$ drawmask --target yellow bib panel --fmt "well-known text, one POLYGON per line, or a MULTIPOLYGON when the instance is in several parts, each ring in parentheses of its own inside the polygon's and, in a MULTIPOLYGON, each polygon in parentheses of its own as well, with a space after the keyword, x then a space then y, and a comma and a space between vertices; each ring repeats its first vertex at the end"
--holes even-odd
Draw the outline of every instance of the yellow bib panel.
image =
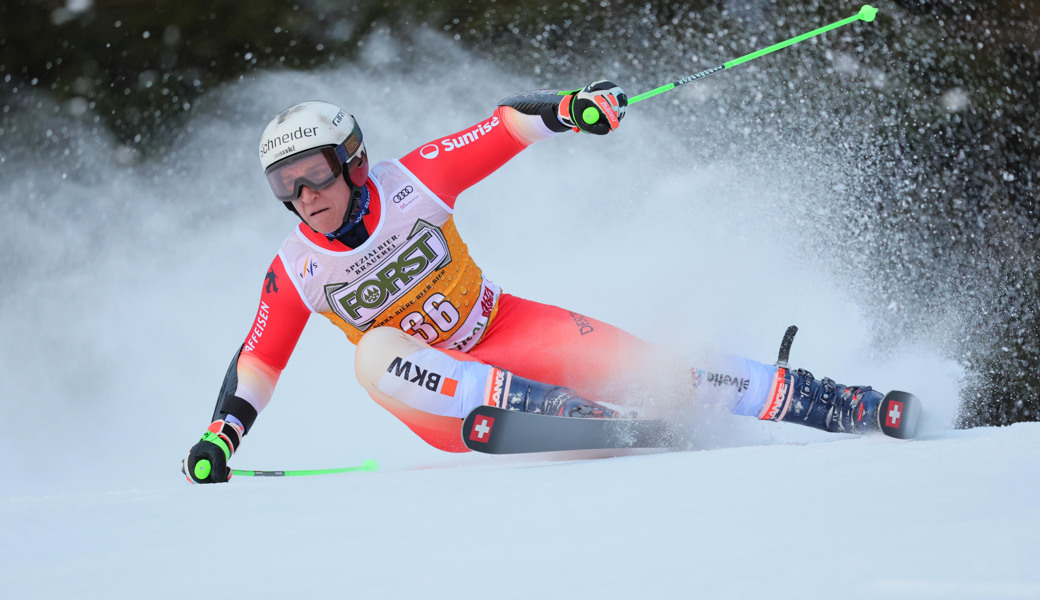
POLYGON ((370 175, 372 202, 380 202, 380 223, 368 240, 357 248, 342 253, 315 245, 297 229, 283 243, 279 255, 291 279, 310 309, 331 319, 355 345, 371 327, 390 326, 398 328, 430 345, 466 351, 478 342, 496 313, 500 288, 485 278, 472 259, 453 222, 453 211, 397 161, 384 161, 373 166, 370 175))

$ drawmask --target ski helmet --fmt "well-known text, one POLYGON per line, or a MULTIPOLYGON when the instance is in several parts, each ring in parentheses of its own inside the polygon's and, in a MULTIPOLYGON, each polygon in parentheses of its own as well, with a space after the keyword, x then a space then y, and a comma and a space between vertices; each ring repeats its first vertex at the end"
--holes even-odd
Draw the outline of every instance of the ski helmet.
POLYGON ((276 197, 295 213, 292 201, 298 198, 303 184, 318 190, 332 184, 337 176, 342 175, 353 192, 360 190, 368 178, 369 164, 361 130, 353 116, 334 104, 318 101, 310 101, 295 105, 282 111, 270 122, 262 133, 259 148, 259 157, 269 183, 276 197), (288 168, 308 160, 313 165, 301 170, 288 168))

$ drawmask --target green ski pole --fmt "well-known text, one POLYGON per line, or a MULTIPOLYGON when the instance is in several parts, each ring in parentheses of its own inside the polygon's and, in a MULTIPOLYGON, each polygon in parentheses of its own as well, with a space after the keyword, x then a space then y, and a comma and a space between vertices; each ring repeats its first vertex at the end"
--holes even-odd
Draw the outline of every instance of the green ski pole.
MULTIPOLYGON (((378 466, 375 460, 365 460, 361 465, 355 466, 324 469, 264 471, 253 470, 233 469, 231 474, 242 476, 271 477, 282 477, 305 476, 333 474, 360 471, 376 471, 378 466)), ((211 471, 211 464, 206 458, 197 462, 194 468, 195 476, 199 479, 206 479, 211 471)))
MULTIPOLYGON (((860 20, 871 23, 879 10, 869 5, 864 5, 857 14, 847 18, 792 38, 703 71, 683 78, 660 87, 643 93, 629 99, 629 105, 670 90, 676 87, 705 77, 712 74, 741 64, 834 29, 860 20)), ((586 111, 583 117, 587 123, 594 123, 599 117, 598 111, 586 111)))
POLYGON ((264 471, 232 469, 232 474, 242 476, 273 477, 283 477, 321 475, 344 473, 358 471, 375 471, 379 468, 375 460, 367 460, 358 466, 333 468, 325 469, 303 470, 269 471, 264 471))

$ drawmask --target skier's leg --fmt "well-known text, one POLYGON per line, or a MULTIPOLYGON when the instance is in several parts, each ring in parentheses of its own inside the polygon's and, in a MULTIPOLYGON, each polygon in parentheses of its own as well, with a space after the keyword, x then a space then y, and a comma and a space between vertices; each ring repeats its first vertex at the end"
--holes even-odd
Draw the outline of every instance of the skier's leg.
POLYGON ((700 357, 695 361, 697 366, 690 369, 692 382, 695 392, 697 401, 701 403, 725 406, 734 414, 749 416, 757 416, 761 411, 776 372, 776 367, 738 356, 719 352, 709 358, 700 357))
POLYGON ((629 406, 648 406, 666 412, 689 404, 691 377, 698 404, 721 403, 734 413, 774 421, 789 421, 831 431, 878 430, 876 414, 882 395, 866 386, 840 386, 829 379, 815 380, 808 371, 784 369, 735 355, 717 354, 709 360, 697 360, 694 369, 679 353, 648 343, 616 327, 564 309, 502 294, 498 317, 479 344, 469 353, 485 362, 498 365, 527 378, 567 386, 586 398, 629 406))
POLYGON ((476 358, 456 351, 435 349, 394 328, 380 327, 365 334, 359 342, 355 356, 355 369, 358 380, 375 401, 397 417, 425 441, 440 449, 450 451, 467 451, 460 438, 462 420, 478 405, 487 404, 513 410, 558 415, 589 417, 614 417, 613 411, 586 400, 570 389, 525 378, 480 362, 476 358))
POLYGON ((750 359, 734 356, 720 356, 708 370, 695 370, 695 385, 705 396, 718 398, 727 405, 734 414, 758 417, 762 420, 793 422, 819 429, 835 432, 862 433, 881 430, 877 413, 884 395, 868 386, 843 386, 828 378, 816 380, 809 371, 763 364, 750 359))
POLYGON ((678 353, 664 347, 648 343, 617 327, 559 307, 539 303, 502 293, 496 319, 477 346, 469 353, 483 362, 504 368, 521 377, 568 387, 584 398, 626 406, 666 410, 670 406, 681 406, 689 401, 689 368, 685 359, 678 353))
POLYGON ((358 343, 355 355, 355 369, 358 380, 376 402, 400 420, 427 443, 442 450, 454 452, 467 451, 461 439, 461 421, 471 409, 483 402, 489 374, 493 368, 459 352, 437 350, 392 327, 380 327, 367 332, 358 343))

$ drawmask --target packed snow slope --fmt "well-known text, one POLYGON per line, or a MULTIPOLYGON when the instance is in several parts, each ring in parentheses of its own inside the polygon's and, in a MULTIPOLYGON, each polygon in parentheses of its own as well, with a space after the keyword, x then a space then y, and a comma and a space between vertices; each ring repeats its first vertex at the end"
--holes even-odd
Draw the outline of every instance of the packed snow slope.
POLYGON ((604 138, 570 135, 539 144, 459 198, 456 222, 478 262, 504 290, 599 318, 692 355, 723 350, 771 362, 787 325, 801 326, 791 362, 840 381, 916 392, 928 411, 921 439, 851 438, 741 418, 697 406, 696 445, 689 452, 513 457, 442 454, 428 447, 367 398, 353 379, 353 346, 321 318, 310 323, 271 403, 232 461, 240 469, 311 469, 378 461, 379 472, 286 479, 237 478, 223 486, 189 486, 178 471, 179 462, 207 425, 225 369, 249 328, 266 268, 295 218, 273 200, 255 162, 260 129, 277 110, 303 99, 343 102, 359 117, 372 159, 392 158, 488 116, 499 99, 519 90, 576 82, 545 82, 508 75, 435 39, 427 45, 435 67, 401 77, 402 59, 391 44, 372 39, 359 64, 317 74, 273 73, 204 96, 191 121, 146 161, 112 142, 96 124, 39 98, 37 117, 5 132, 0 190, 3 207, 0 265, 7 291, 0 299, 0 456, 7 458, 0 493, 0 597, 9 598, 355 597, 360 598, 907 597, 1040 598, 1039 424, 964 431, 952 430, 963 367, 946 359, 927 331, 883 348, 846 285, 849 274, 833 268, 856 244, 835 246, 824 258, 808 241, 843 218, 827 212, 854 167, 827 145, 760 148, 751 123, 724 140, 703 139, 696 124, 669 119, 668 101, 694 102, 725 90, 722 78, 631 109, 620 132, 604 138), (717 159, 703 151, 708 143, 729 149, 717 159))
POLYGON ((387 467, 383 472, 281 479, 239 478, 224 486, 192 487, 173 478, 145 483, 130 469, 112 469, 101 491, 22 495, 11 489, 0 502, 3 556, 0 586, 5 598, 185 598, 203 594, 226 598, 348 597, 357 598, 919 598, 1040 598, 1038 497, 1040 424, 1021 424, 1005 429, 936 432, 910 443, 878 438, 770 444, 701 451, 580 460, 540 457, 490 459, 481 455, 387 467))

